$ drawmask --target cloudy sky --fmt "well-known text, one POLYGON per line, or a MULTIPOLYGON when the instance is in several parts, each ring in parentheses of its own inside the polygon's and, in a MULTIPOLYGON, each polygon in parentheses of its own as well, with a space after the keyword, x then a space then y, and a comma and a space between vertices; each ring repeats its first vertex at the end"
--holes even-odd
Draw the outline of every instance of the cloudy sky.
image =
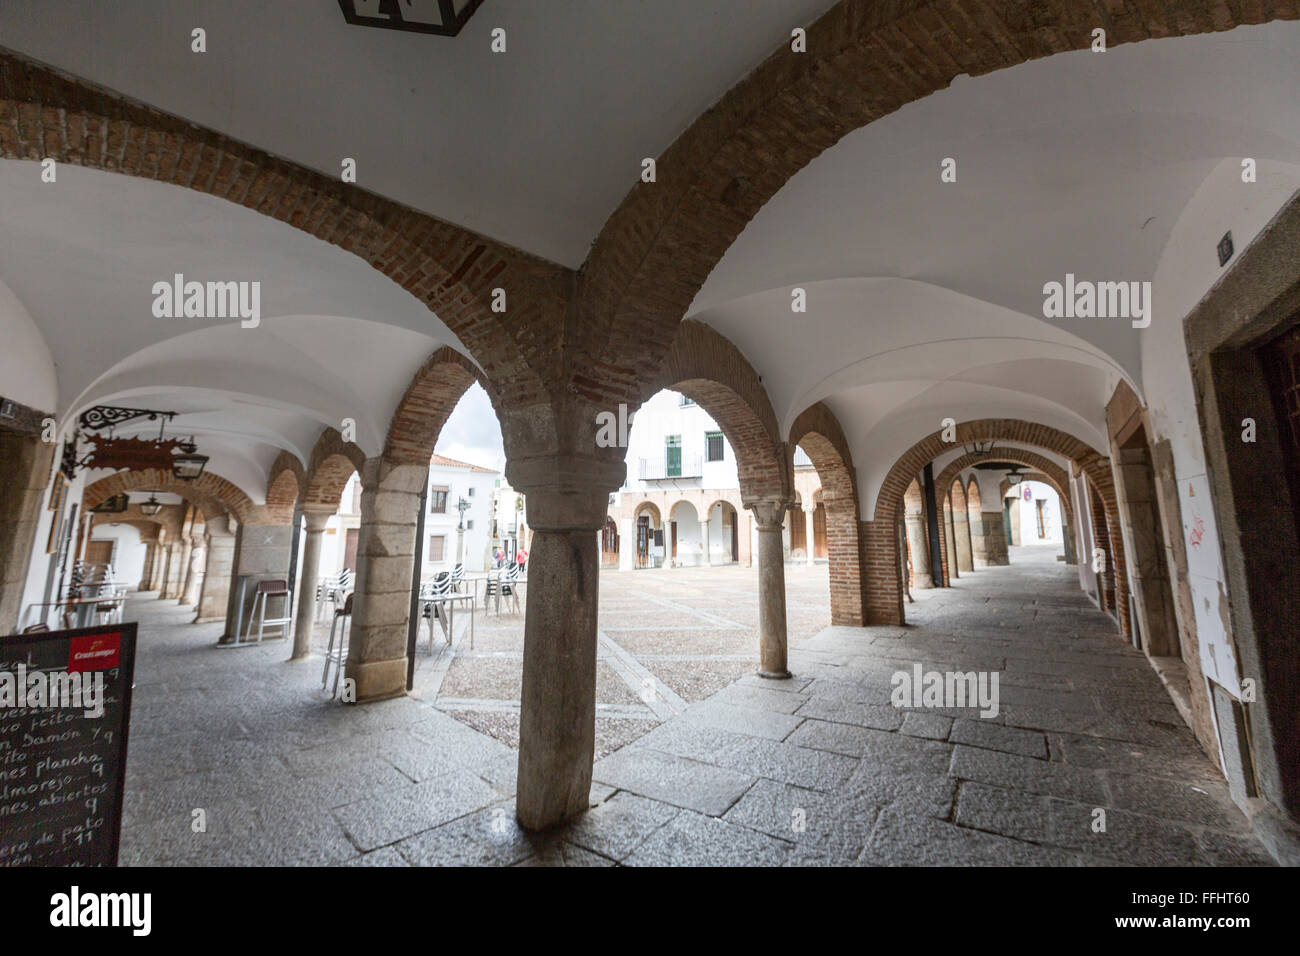
POLYGON ((486 393, 478 383, 474 383, 464 395, 445 423, 435 447, 435 453, 471 464, 502 471, 505 463, 502 437, 497 418, 486 393))

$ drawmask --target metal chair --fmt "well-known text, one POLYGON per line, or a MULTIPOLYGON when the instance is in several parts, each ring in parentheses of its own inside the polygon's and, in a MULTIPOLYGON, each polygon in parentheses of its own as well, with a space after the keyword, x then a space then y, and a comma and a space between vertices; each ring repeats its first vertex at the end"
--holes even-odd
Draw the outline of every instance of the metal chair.
POLYGON ((258 583, 249 624, 249 633, 251 633, 253 618, 256 617, 258 621, 258 642, 263 641, 264 629, 267 625, 282 628, 282 633, 276 639, 288 637, 292 623, 292 606, 291 595, 286 581, 279 579, 269 579, 258 583), (283 600, 282 616, 268 619, 266 613, 269 600, 277 596, 283 600))
POLYGON ((450 572, 450 577, 453 590, 458 593, 461 592, 464 581, 465 569, 463 564, 457 563, 450 572))
POLYGON ((517 563, 500 570, 494 575, 490 575, 486 583, 485 594, 485 613, 489 597, 494 598, 498 615, 500 614, 501 597, 505 596, 513 601, 516 614, 520 609, 517 584, 520 573, 517 563))
POLYGON ((319 620, 326 602, 334 604, 336 595, 345 594, 352 589, 350 578, 350 568, 344 567, 336 577, 325 578, 318 584, 316 598, 316 615, 319 620))
POLYGON ((348 634, 353 607, 353 593, 348 593, 344 599, 342 593, 337 591, 334 601, 336 606, 331 625, 329 640, 327 647, 322 678, 322 689, 327 686, 331 662, 335 665, 334 683, 330 694, 337 697, 338 683, 347 658, 348 634), (338 636, 338 645, 335 644, 336 628, 338 636))

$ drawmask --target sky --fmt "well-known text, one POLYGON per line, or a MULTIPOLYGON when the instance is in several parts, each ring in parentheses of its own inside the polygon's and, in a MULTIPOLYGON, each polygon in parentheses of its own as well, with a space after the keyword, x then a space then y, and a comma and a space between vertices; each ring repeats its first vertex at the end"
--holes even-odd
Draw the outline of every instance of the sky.
POLYGON ((435 453, 471 464, 503 471, 505 462, 502 436, 496 414, 485 391, 476 381, 465 393, 445 423, 435 447, 435 453))

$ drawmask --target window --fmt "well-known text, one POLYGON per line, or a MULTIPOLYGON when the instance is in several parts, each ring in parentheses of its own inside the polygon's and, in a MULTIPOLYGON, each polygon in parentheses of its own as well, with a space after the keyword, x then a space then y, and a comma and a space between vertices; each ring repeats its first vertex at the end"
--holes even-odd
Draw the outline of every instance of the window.
POLYGON ((681 395, 679 404, 681 407, 692 406, 696 404, 694 400, 684 395, 681 395))
POLYGON ((681 435, 665 437, 665 453, 666 477, 681 477, 681 435))
POLYGON ((474 530, 474 519, 470 519, 466 521, 466 530, 474 530))
POLYGON ((426 563, 436 563, 444 561, 446 535, 432 535, 429 540, 429 548, 425 558, 426 563))
POLYGON ((474 497, 476 492, 476 488, 472 486, 468 489, 467 493, 469 497, 474 497))
POLYGON ((720 461, 724 460, 724 439, 721 432, 706 433, 706 460, 710 462, 720 461))
POLYGON ((429 497, 430 503, 430 514, 445 514, 446 510, 449 488, 445 486, 435 486, 430 489, 429 497))

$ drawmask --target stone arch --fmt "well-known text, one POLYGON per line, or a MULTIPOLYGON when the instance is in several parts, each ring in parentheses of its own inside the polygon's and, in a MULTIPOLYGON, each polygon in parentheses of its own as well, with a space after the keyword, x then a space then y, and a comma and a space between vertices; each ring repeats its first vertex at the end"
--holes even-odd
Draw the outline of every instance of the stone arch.
POLYGON ((87 486, 82 493, 83 508, 88 509, 119 493, 134 491, 156 491, 174 493, 198 506, 208 518, 228 511, 243 523, 255 507, 245 493, 229 481, 214 473, 205 471, 198 479, 187 481, 176 478, 171 472, 158 469, 146 469, 120 472, 102 478, 87 486))
POLYGON ((323 431, 312 452, 306 474, 303 506, 318 510, 337 510, 341 494, 353 473, 362 474, 365 464, 365 456, 356 444, 344 441, 340 432, 330 426, 323 431))
POLYGON ((761 499, 786 504, 793 498, 793 472, 780 438, 776 417, 758 374, 729 340, 701 322, 681 322, 671 347, 653 378, 641 390, 637 400, 640 404, 662 389, 675 389, 693 400, 717 422, 736 455, 741 496, 746 506, 761 499))
POLYGON ((792 460, 794 447, 801 447, 815 466, 821 485, 821 494, 825 509, 832 625, 861 626, 865 623, 859 507, 856 472, 847 440, 835 415, 827 405, 819 401, 802 412, 792 424, 787 444, 792 460))
POLYGON ((527 401, 545 398, 542 377, 529 364, 526 344, 542 327, 555 325, 571 275, 570 270, 493 241, 340 180, 265 153, 226 136, 57 71, 13 53, 2 52, 0 64, 0 158, 37 161, 50 157, 62 163, 153 180, 225 199, 289 225, 358 256, 412 294, 439 317, 471 354, 492 370, 495 383, 527 401), (495 288, 510 289, 510 308, 505 314, 491 311, 495 288))
POLYGON ((663 527, 663 520, 661 512, 657 505, 650 501, 646 500, 636 505, 631 511, 631 514, 634 524, 644 510, 651 513, 654 527, 663 527))
POLYGON ((597 352, 631 376, 644 377, 637 358, 669 348, 677 323, 723 255, 761 208, 802 168, 849 133, 947 87, 958 75, 978 76, 1054 54, 1091 47, 1093 28, 1104 28, 1109 46, 1154 38, 1224 31, 1239 25, 1300 16, 1296 0, 1254 5, 1209 5, 1200 0, 1167 0, 1159 4, 1098 4, 1090 0, 1064 0, 1051 4, 990 4, 977 0, 957 0, 941 5, 911 2, 885 4, 843 0, 807 28, 806 52, 792 53, 788 40, 693 123, 658 157, 656 182, 635 184, 602 228, 583 269, 582 307, 598 330, 597 352))
MULTIPOLYGON (((925 465, 954 447, 975 441, 992 440, 1042 448, 1067 459, 1092 482, 1105 509, 1108 525, 1116 513, 1115 492, 1109 459, 1081 440, 1052 427, 1019 419, 981 419, 955 425, 955 442, 944 442, 941 431, 936 431, 917 442, 897 459, 881 484, 872 521, 865 522, 867 554, 891 568, 896 566, 895 528, 908 487, 925 465)), ((902 598, 895 574, 872 574, 868 581, 868 619, 871 623, 901 624, 903 619, 902 598)), ((1127 584, 1124 578, 1123 544, 1116 525, 1111 540, 1121 632, 1127 640, 1130 632, 1127 611, 1127 584)), ((1012 449, 1007 452, 1013 457, 1020 450, 1012 449)))
POLYGON ((967 501, 968 515, 972 516, 981 512, 982 502, 977 478, 973 474, 969 479, 966 489, 966 497, 967 501))

